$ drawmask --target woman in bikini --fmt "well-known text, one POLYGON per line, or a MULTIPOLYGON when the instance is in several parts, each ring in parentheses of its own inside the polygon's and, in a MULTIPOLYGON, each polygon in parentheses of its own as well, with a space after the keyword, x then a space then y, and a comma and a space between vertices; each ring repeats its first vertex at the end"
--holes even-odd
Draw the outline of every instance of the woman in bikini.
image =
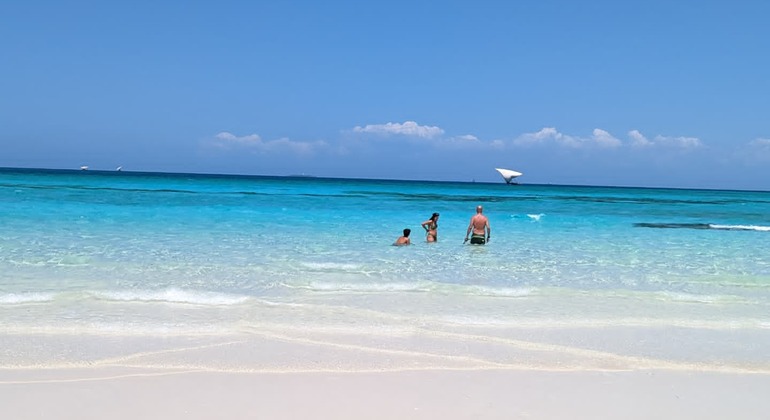
POLYGON ((437 227, 438 227, 437 223, 439 218, 439 213, 433 213, 430 219, 422 223, 421 225, 426 231, 426 238, 427 242, 437 242, 437 227))

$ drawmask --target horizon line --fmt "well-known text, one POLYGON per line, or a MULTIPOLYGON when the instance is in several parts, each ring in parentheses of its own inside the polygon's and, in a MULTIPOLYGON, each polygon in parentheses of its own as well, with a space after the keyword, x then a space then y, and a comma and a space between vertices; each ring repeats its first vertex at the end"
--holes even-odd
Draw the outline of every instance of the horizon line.
POLYGON ((205 176, 243 178, 281 178, 327 180, 345 180, 368 181, 402 182, 451 183, 497 185, 513 188, 522 187, 567 187, 590 188, 616 188, 639 189, 678 190, 707 191, 730 191, 747 192, 768 193, 770 190, 710 188, 704 187, 641 186, 623 185, 572 184, 546 183, 519 183, 511 185, 506 184, 504 180, 498 182, 470 180, 472 181, 417 179, 380 178, 350 177, 320 176, 309 174, 296 174, 278 175, 231 173, 201 172, 171 172, 167 171, 127 170, 122 166, 118 166, 122 169, 82 169, 83 165, 79 169, 67 168, 17 167, 10 167, 0 166, 0 171, 51 171, 80 173, 84 174, 93 173, 101 175, 160 175, 183 176, 205 176))

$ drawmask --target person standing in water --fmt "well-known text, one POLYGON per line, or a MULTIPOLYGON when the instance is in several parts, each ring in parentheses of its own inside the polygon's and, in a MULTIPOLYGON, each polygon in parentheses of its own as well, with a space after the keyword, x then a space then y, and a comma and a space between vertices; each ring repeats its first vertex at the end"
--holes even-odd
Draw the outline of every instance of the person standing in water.
POLYGON ((427 242, 437 242, 437 226, 438 228, 437 222, 439 218, 439 213, 433 213, 430 219, 422 223, 421 225, 426 231, 426 238, 427 242))
POLYGON ((491 233, 491 229, 488 218, 483 213, 483 207, 480 205, 476 207, 476 214, 471 218, 469 226, 468 226, 464 243, 469 240, 469 235, 471 235, 470 240, 470 244, 478 244, 482 245, 489 242, 491 233))

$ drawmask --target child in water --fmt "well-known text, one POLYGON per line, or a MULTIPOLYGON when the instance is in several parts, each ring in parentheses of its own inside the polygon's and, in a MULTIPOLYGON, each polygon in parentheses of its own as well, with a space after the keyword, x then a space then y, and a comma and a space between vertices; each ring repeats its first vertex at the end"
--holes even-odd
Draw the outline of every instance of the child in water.
POLYGON ((403 236, 399 237, 395 242, 393 245, 397 246, 410 245, 411 243, 409 236, 411 232, 411 230, 407 228, 403 230, 403 236))

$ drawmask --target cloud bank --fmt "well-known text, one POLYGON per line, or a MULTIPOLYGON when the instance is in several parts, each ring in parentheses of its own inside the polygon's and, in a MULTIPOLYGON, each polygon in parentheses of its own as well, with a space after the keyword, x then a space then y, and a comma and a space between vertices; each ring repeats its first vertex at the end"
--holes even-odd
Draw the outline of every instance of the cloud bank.
POLYGON ((693 149, 703 146, 702 142, 698 138, 692 137, 671 137, 658 135, 652 140, 645 137, 642 133, 637 130, 633 130, 628 133, 628 135, 631 140, 631 145, 634 147, 639 147, 643 148, 648 147, 666 147, 686 149, 693 149))
POLYGON ((372 124, 364 126, 357 126, 353 128, 353 132, 360 133, 370 133, 384 136, 395 135, 399 135, 430 139, 444 134, 444 130, 435 126, 422 126, 413 121, 407 121, 403 123, 395 123, 389 122, 385 124, 372 124))
POLYGON ((592 147, 603 148, 616 148, 621 146, 622 142, 608 132, 599 128, 594 129, 590 137, 581 137, 564 134, 552 127, 546 127, 537 132, 523 134, 513 140, 513 145, 518 146, 531 146, 549 144, 570 148, 588 148, 592 147))
POLYGON ((219 132, 209 143, 218 148, 228 150, 251 150, 256 152, 269 153, 290 152, 296 154, 311 154, 316 151, 326 147, 327 143, 323 141, 315 141, 311 142, 303 141, 294 141, 287 138, 282 138, 266 141, 256 134, 252 134, 244 136, 237 136, 229 132, 219 132))
MULTIPOLYGON (((630 130, 625 139, 618 138, 605 129, 594 128, 589 136, 582 136, 563 133, 552 127, 545 127, 535 132, 521 134, 511 139, 484 140, 472 134, 445 136, 445 130, 437 126, 421 125, 414 121, 406 121, 402 123, 392 122, 381 124, 369 124, 342 131, 386 137, 401 137, 405 141, 413 141, 418 138, 424 144, 440 149, 461 149, 483 151, 515 150, 520 148, 545 147, 589 150, 616 150, 627 148, 640 150, 645 149, 664 149, 686 151, 703 147, 701 140, 695 137, 656 135, 650 139, 638 130, 630 130)), ((361 144, 354 142, 346 142, 344 137, 331 145, 325 141, 299 141, 282 138, 266 141, 256 134, 238 136, 226 131, 216 134, 209 144, 221 149, 235 151, 249 150, 261 153, 275 153, 284 152, 307 155, 323 150, 333 155, 337 155, 353 153, 361 144)), ((751 148, 770 148, 770 139, 759 138, 750 143, 751 148)))
POLYGON ((574 136, 562 133, 552 127, 546 127, 536 132, 523 134, 516 138, 512 142, 514 146, 530 146, 550 144, 568 148, 596 148, 613 149, 627 146, 636 147, 662 147, 684 149, 694 149, 702 146, 702 142, 698 138, 692 137, 673 137, 657 135, 652 141, 646 137, 638 130, 633 130, 628 133, 628 140, 624 141, 614 136, 605 130, 597 128, 593 130, 591 136, 587 137, 574 136))

